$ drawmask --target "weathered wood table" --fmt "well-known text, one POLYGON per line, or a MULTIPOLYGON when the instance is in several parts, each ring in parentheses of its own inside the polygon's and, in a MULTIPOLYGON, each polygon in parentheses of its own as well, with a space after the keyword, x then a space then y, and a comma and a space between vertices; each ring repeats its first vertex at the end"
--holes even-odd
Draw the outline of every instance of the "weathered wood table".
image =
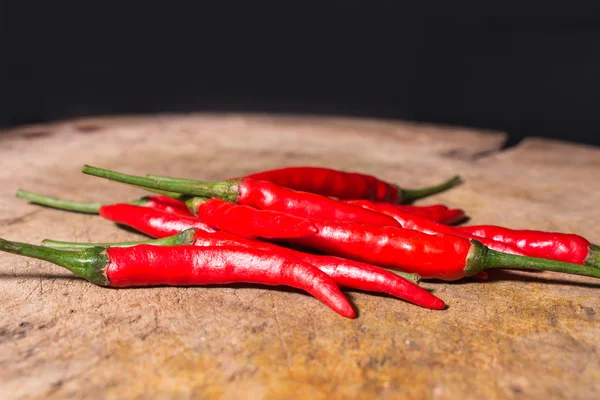
MULTIPOLYGON (((241 285, 194 288, 109 289, 94 286, 49 263, 0 253, 0 398, 268 398, 379 398, 485 399, 504 398, 600 398, 600 281, 557 274, 493 271, 489 282, 423 283, 450 304, 446 311, 428 311, 389 297, 353 291, 346 292, 359 311, 359 318, 347 321, 302 292, 241 285)), ((467 209, 473 223, 505 224, 514 227, 576 232, 600 243, 600 149, 532 138, 502 152, 505 134, 415 124, 348 119, 225 115, 188 115, 147 118, 91 119, 17 129, 0 135, 0 237, 35 243, 47 237, 63 240, 96 241, 134 240, 143 236, 120 229, 99 217, 59 211, 32 205, 13 197, 17 187, 78 200, 113 202, 138 197, 142 191, 80 174, 83 163, 134 173, 150 173, 218 180, 258 170, 289 165, 320 165, 375 174, 410 188, 435 183, 458 173, 466 179, 463 185, 419 204, 442 202, 467 209)))

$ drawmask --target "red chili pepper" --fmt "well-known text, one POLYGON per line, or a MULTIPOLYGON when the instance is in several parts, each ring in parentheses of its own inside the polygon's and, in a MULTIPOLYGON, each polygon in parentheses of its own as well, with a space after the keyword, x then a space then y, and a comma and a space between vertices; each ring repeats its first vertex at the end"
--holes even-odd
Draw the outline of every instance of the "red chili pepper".
POLYGON ((215 230, 197 218, 192 216, 183 216, 164 212, 150 208, 128 204, 116 204, 112 205, 104 205, 100 207, 99 212, 101 216, 116 223, 132 227, 137 230, 153 237, 162 237, 174 235, 182 231, 193 227, 208 232, 214 232, 215 230))
MULTIPOLYGON (((76 201, 59 199, 23 190, 19 190, 15 193, 17 197, 28 200, 32 203, 63 210, 94 214, 98 214, 100 209, 104 204, 100 203, 80 202, 76 201)), ((187 216, 193 216, 189 211, 185 203, 167 196, 161 195, 155 195, 153 196, 146 196, 139 199, 127 202, 127 203, 152 208, 173 214, 187 216)))
POLYGON ((415 304, 432 309, 441 309, 446 308, 444 302, 427 291, 417 286, 414 282, 418 282, 418 275, 410 274, 396 274, 387 270, 367 264, 337 257, 321 255, 315 255, 280 247, 274 244, 255 240, 246 239, 224 232, 207 233, 196 229, 189 229, 177 235, 155 240, 143 242, 105 243, 88 244, 82 243, 59 242, 50 240, 43 240, 42 245, 60 249, 73 250, 79 250, 95 246, 109 247, 113 246, 131 246, 143 243, 157 245, 183 245, 210 246, 238 246, 276 252, 286 251, 300 260, 315 266, 333 278, 338 285, 368 291, 387 293, 415 304))
POLYGON ((277 253, 238 247, 210 247, 180 246, 166 247, 147 245, 141 245, 125 248, 93 248, 79 252, 71 252, 0 239, 0 250, 16 254, 48 261, 61 266, 86 279, 99 285, 115 287, 155 286, 159 285, 182 286, 235 283, 239 282, 272 285, 285 285, 304 290, 320 300, 342 316, 355 318, 355 312, 332 278, 312 265, 300 261, 285 252, 277 253))
POLYGON ((460 177, 455 177, 439 185, 427 188, 411 190, 407 189, 402 189, 395 184, 391 184, 369 175, 358 173, 345 172, 328 168, 314 167, 288 167, 255 173, 244 176, 255 180, 268 181, 284 187, 300 191, 314 193, 340 199, 367 199, 377 201, 396 203, 413 200, 435 194, 452 187, 460 182, 460 177))
POLYGON ((446 206, 442 205, 420 206, 404 205, 400 205, 382 202, 375 202, 367 200, 346 200, 345 203, 354 205, 382 213, 392 217, 401 223, 396 217, 396 213, 407 213, 425 218, 444 224, 454 224, 464 219, 465 215, 464 211, 460 209, 450 209, 446 206))
POLYGON ((478 237, 505 243, 520 249, 533 257, 548 258, 556 260, 578 264, 583 264, 600 267, 600 247, 591 243, 586 239, 578 235, 553 232, 548 232, 532 230, 516 230, 495 226, 484 226, 468 226, 456 228, 462 232, 478 237))
POLYGON ((554 271, 587 276, 600 277, 600 269, 552 260, 521 256, 495 251, 484 246, 479 241, 451 235, 430 235, 413 230, 386 226, 363 225, 345 221, 313 220, 320 232, 316 235, 306 238, 289 240, 293 243, 298 243, 333 255, 356 260, 383 267, 416 273, 425 278, 434 278, 452 281, 476 274, 488 268, 529 269, 554 271))
POLYGON ((84 165, 84 173, 151 189, 166 190, 193 196, 199 196, 203 198, 193 197, 187 201, 188 207, 193 213, 197 213, 197 207, 206 197, 217 198, 240 205, 246 205, 262 210, 268 210, 281 212, 305 218, 344 220, 367 224, 397 226, 397 222, 392 218, 383 214, 337 201, 320 195, 288 189, 269 182, 249 179, 241 179, 215 183, 210 183, 167 178, 155 179, 123 174, 116 172, 84 165))
POLYGON ((248 238, 262 237, 267 238, 299 238, 314 235, 319 231, 308 219, 273 211, 258 210, 251 207, 232 204, 219 199, 210 199, 198 205, 197 212, 200 219, 211 227, 248 238))

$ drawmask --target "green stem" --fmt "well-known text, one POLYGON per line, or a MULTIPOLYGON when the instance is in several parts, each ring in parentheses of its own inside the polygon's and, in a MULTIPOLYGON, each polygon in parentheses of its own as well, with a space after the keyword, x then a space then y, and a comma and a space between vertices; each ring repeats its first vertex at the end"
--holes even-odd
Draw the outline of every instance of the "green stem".
POLYGON ((507 269, 540 270, 558 272, 591 277, 600 278, 600 269, 588 266, 575 264, 540 258, 528 257, 503 253, 489 249, 476 240, 472 240, 472 245, 465 270, 468 277, 487 269, 493 269, 500 268, 507 269))
POLYGON ((106 275, 106 270, 109 260, 104 248, 95 247, 77 252, 64 251, 25 243, 15 242, 0 239, 0 251, 6 252, 47 261, 63 267, 77 275, 86 279, 96 284, 106 286, 110 283, 106 275))
POLYGON ((125 174, 114 171, 103 169, 85 165, 82 170, 83 173, 149 189, 155 189, 183 194, 191 196, 198 196, 216 198, 220 198, 226 201, 232 202, 236 202, 239 192, 239 184, 242 180, 234 180, 213 183, 207 182, 170 180, 148 178, 139 176, 125 174))
POLYGON ((163 238, 144 241, 116 242, 94 243, 68 242, 46 239, 42 241, 42 246, 52 248, 72 251, 77 250, 87 249, 95 247, 130 247, 142 244, 147 244, 161 246, 192 245, 194 242, 194 235, 198 229, 192 228, 184 231, 176 235, 163 238))
POLYGON ((585 264, 596 268, 600 268, 600 246, 592 244, 588 247, 588 255, 585 260, 585 264))
POLYGON ((99 203, 81 202, 69 200, 63 200, 23 190, 19 189, 15 195, 19 198, 25 199, 32 203, 46 206, 58 209, 91 214, 98 214, 100 208, 103 204, 99 203))
POLYGON ((456 176, 438 185, 433 186, 419 189, 399 189, 401 194, 400 199, 401 203, 408 203, 418 199, 442 192, 457 185, 462 182, 460 176, 456 176))

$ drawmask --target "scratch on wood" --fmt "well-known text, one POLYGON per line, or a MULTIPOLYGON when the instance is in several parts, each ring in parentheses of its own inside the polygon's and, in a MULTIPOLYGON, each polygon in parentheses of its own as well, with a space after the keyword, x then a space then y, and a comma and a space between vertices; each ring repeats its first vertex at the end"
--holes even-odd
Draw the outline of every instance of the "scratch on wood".
POLYGON ((275 303, 274 297, 272 293, 270 295, 272 302, 273 310, 273 314, 276 324, 277 331, 277 335, 282 345, 283 350, 285 355, 287 368, 291 373, 291 365, 292 365, 290 352, 286 342, 283 336, 281 329, 277 307, 275 303))

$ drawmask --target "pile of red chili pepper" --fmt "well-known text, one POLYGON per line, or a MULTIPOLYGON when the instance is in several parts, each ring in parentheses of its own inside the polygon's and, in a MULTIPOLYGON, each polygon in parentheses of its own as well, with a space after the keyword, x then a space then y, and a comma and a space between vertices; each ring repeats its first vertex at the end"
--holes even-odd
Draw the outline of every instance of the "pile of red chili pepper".
POLYGON ((59 209, 96 214, 116 223, 130 227, 153 238, 142 242, 108 243, 81 243, 44 240, 40 246, 0 239, 0 250, 52 262, 98 285, 119 287, 170 285, 183 286, 237 283, 238 282, 288 286, 304 290, 344 317, 354 318, 355 311, 339 287, 384 293, 429 309, 444 309, 446 303, 418 285, 421 278, 452 281, 469 277, 485 281, 488 269, 498 268, 551 271, 600 278, 600 248, 579 235, 516 229, 493 226, 454 226, 466 218, 464 211, 441 205, 420 206, 405 204, 446 190, 461 182, 457 177, 435 186, 419 189, 404 189, 372 176, 317 167, 296 167, 265 171, 220 182, 206 182, 160 176, 135 176, 85 165, 83 173, 147 189, 155 194, 135 200, 113 204, 88 203, 59 199, 21 190, 16 195, 33 203, 59 209))

